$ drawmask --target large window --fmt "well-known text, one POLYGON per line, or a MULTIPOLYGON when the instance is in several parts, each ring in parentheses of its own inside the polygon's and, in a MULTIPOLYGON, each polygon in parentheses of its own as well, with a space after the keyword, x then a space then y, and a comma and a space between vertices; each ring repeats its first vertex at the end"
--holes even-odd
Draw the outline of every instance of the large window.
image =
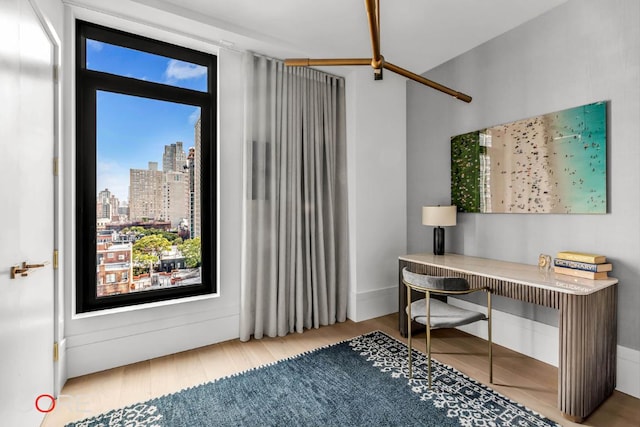
POLYGON ((76 297, 77 313, 211 293, 216 291, 216 130, 216 56, 83 22, 77 20, 76 72, 77 150, 76 164, 77 214, 76 297))

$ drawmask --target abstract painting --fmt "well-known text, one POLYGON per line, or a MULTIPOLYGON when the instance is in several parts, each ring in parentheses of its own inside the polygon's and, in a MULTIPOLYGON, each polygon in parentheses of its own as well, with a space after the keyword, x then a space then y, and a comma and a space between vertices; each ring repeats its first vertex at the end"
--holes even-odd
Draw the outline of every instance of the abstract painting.
POLYGON ((598 102, 451 137, 451 186, 452 202, 460 212, 505 213, 535 213, 604 214, 607 210, 606 178, 607 174, 607 102, 598 102))

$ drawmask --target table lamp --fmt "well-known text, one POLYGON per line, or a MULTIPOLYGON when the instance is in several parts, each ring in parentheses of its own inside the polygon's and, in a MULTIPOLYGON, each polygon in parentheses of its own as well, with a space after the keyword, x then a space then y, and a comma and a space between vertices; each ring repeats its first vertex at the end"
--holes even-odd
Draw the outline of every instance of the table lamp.
POLYGON ((422 225, 435 226, 434 230, 433 249, 433 253, 436 255, 443 255, 445 251, 444 249, 445 243, 445 233, 442 227, 447 226, 456 226, 456 206, 424 206, 422 209, 422 225))

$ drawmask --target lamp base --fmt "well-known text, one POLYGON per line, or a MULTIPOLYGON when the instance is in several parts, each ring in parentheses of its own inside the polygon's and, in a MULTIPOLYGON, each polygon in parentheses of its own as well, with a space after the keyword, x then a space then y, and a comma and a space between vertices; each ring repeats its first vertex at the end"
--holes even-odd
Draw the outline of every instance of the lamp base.
POLYGON ((445 244, 445 233, 444 228, 437 226, 434 230, 433 251, 434 255, 444 255, 445 249, 444 250, 445 244))

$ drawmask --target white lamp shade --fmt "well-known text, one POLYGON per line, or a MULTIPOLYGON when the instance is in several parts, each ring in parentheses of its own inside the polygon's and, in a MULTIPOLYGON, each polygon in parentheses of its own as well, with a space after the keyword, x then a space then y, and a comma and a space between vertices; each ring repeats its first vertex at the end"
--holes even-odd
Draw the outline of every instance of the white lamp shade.
POLYGON ((422 221, 423 225, 434 226, 456 226, 456 206, 426 206, 422 208, 422 221))

